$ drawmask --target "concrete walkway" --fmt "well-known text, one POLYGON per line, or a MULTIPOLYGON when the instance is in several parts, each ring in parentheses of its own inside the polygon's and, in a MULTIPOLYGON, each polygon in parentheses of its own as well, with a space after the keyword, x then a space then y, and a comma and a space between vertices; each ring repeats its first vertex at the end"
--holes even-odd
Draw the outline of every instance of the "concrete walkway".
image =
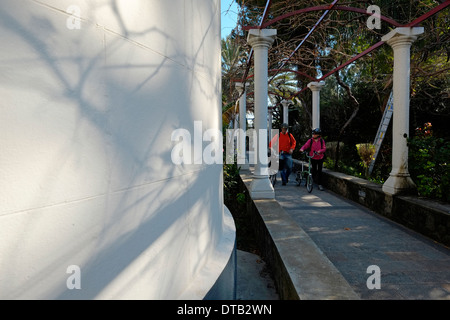
POLYGON ((276 291, 275 285, 265 263, 260 256, 246 251, 237 250, 237 285, 236 300, 279 300, 279 297, 276 291))
POLYGON ((349 201, 329 191, 319 191, 316 185, 311 194, 302 186, 297 186, 294 180, 283 187, 279 180, 275 187, 276 200, 288 214, 308 235, 342 275, 361 299, 398 299, 412 300, 421 299, 450 300, 450 249, 387 219, 355 203, 349 201))

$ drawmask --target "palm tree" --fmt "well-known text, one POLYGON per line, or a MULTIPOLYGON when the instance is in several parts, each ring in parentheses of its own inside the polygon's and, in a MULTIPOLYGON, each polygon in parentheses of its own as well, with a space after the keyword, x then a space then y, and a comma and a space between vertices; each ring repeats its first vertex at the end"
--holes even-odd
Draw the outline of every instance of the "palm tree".
MULTIPOLYGON (((302 88, 299 88, 299 82, 295 73, 291 72, 281 72, 270 76, 269 74, 269 97, 270 101, 273 106, 279 106, 282 100, 291 100, 292 104, 295 105, 298 103, 298 99, 292 97, 302 88)), ((278 109, 274 110, 274 115, 273 113, 275 123, 281 122, 281 113, 278 109)))
POLYGON ((236 92, 233 80, 239 78, 239 75, 242 70, 242 65, 245 54, 241 46, 229 36, 225 39, 221 39, 222 72, 222 100, 223 108, 222 112, 224 116, 223 121, 227 123, 234 118, 234 111, 236 98, 236 92))

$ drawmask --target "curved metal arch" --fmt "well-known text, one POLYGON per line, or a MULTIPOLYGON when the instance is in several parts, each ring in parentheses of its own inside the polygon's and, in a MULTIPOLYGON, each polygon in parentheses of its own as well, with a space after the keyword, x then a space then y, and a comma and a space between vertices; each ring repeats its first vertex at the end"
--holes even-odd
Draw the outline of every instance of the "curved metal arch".
MULTIPOLYGON (((317 79, 307 74, 296 70, 286 69, 271 69, 267 71, 269 74, 275 72, 275 73, 282 72, 292 72, 305 77, 311 80, 316 81, 317 79)), ((250 79, 254 77, 254 74, 250 74, 245 80, 246 80, 250 79)), ((242 80, 237 80, 240 81, 242 80)))
MULTIPOLYGON (((268 22, 264 24, 261 24, 259 28, 262 28, 282 19, 286 18, 286 17, 305 12, 315 11, 322 10, 341 10, 352 11, 371 15, 362 9, 355 8, 349 7, 337 7, 331 8, 328 6, 322 6, 320 7, 313 7, 295 11, 281 16, 268 22)), ((404 26, 407 27, 413 27, 449 6, 450 6, 450 0, 447 0, 420 17, 409 23, 404 26)), ((345 63, 331 71, 316 81, 320 81, 323 80, 337 71, 348 65, 354 61, 376 49, 385 43, 381 41, 374 45, 357 55, 345 63)), ((382 16, 380 16, 380 20, 381 19, 390 23, 396 26, 400 27, 402 26, 393 20, 382 16)), ((288 98, 289 100, 298 96, 308 88, 306 86, 299 91, 288 98)), ((245 30, 251 29, 255 27, 244 27, 244 31, 245 30)), ((268 0, 269 2, 272 0, 268 0)))
MULTIPOLYGON (((242 30, 258 29, 262 29, 267 27, 279 21, 292 16, 310 12, 319 11, 331 10, 340 11, 347 11, 359 13, 364 14, 370 16, 373 14, 368 12, 364 9, 356 8, 355 7, 337 6, 331 8, 327 5, 323 6, 319 6, 306 8, 287 13, 268 21, 257 27, 253 26, 244 26, 242 30)), ((403 25, 396 21, 387 17, 380 15, 380 19, 396 27, 400 27, 403 25)))

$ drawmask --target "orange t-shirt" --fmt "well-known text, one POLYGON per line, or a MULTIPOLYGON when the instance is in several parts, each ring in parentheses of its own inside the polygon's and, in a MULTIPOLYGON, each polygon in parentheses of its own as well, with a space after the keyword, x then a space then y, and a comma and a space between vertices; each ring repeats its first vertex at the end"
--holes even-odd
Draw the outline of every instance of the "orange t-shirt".
POLYGON ((288 131, 285 135, 281 131, 280 133, 274 136, 274 137, 269 144, 269 147, 272 147, 272 145, 276 145, 277 141, 278 143, 278 151, 281 152, 281 151, 288 152, 291 150, 294 150, 296 145, 296 141, 292 134, 291 135, 288 131))

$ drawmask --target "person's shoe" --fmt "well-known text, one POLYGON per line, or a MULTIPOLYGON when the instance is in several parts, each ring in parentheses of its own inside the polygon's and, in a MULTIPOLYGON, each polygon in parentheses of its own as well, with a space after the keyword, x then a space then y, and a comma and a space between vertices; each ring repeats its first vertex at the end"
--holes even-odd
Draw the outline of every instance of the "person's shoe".
POLYGON ((282 181, 282 185, 286 185, 286 182, 284 181, 282 181))
POLYGON ((324 189, 322 185, 319 185, 318 187, 320 191, 323 191, 324 189))

